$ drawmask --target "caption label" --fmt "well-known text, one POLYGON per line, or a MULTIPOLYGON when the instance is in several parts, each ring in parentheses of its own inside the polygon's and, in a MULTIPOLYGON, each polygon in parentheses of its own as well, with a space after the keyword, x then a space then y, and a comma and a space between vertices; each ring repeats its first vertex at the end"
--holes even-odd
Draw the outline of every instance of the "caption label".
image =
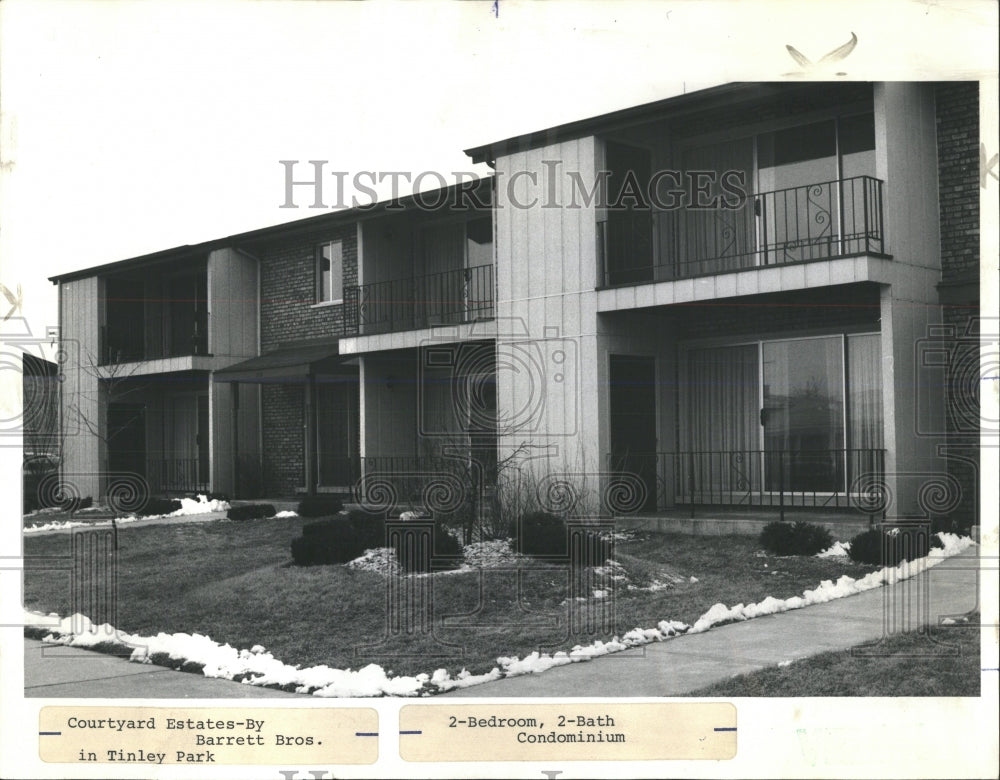
POLYGON ((603 704, 424 706, 405 705, 400 712, 400 753, 403 760, 415 762, 559 760, 660 760, 733 759, 737 750, 736 707, 728 702, 682 702, 657 704, 603 704))
POLYGON ((230 764, 371 764, 378 759, 378 715, 374 709, 290 708, 170 708, 148 707, 58 707, 42 707, 39 719, 39 756, 44 762, 69 763, 225 765, 230 764))

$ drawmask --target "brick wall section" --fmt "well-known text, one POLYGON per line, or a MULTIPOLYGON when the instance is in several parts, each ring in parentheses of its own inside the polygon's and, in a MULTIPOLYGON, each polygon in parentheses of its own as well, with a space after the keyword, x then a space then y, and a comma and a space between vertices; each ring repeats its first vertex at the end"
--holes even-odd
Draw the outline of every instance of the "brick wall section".
MULTIPOLYGON (((316 306, 316 246, 336 239, 342 241, 343 285, 345 292, 357 283, 357 231, 354 223, 330 226, 307 233, 270 241, 254 248, 261 262, 261 352, 265 353, 288 343, 326 338, 333 339, 344 335, 344 305, 316 306)), ((263 437, 262 469, 266 495, 289 496, 305 485, 304 388, 302 384, 267 384, 262 389, 262 415, 263 437)))
POLYGON ((978 522, 979 460, 978 432, 979 386, 979 343, 975 332, 967 335, 970 321, 979 314, 978 278, 980 261, 979 246, 979 86, 977 82, 939 84, 936 89, 942 282, 940 289, 943 306, 942 320, 954 329, 955 341, 952 347, 947 386, 946 423, 948 434, 948 471, 961 485, 962 500, 952 519, 961 527, 978 522))
POLYGON ((265 495, 272 496, 289 496, 295 494, 297 489, 305 485, 305 449, 303 433, 304 417, 304 390, 302 384, 265 384, 262 389, 263 446, 262 465, 265 495))
POLYGON ((940 84, 936 89, 942 281, 947 284, 979 276, 979 97, 978 82, 940 84))
POLYGON ((351 223, 327 228, 292 238, 267 244, 258 250, 261 263, 261 352, 266 352, 283 343, 326 337, 334 338, 343 335, 344 305, 336 305, 313 308, 316 301, 316 247, 325 242, 342 240, 343 266, 343 286, 345 290, 357 284, 357 268, 358 262, 356 226, 351 223))

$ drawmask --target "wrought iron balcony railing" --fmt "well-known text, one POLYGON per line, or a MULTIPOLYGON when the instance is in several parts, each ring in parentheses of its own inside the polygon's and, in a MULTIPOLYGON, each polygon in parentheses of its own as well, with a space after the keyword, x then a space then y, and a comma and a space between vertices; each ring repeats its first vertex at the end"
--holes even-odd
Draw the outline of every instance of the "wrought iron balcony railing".
POLYGON ((345 305, 356 305, 356 314, 345 313, 345 330, 350 330, 353 324, 361 334, 387 333, 492 319, 495 315, 494 270, 492 264, 362 285, 356 288, 356 295, 345 296, 345 305))
POLYGON ((623 222, 621 228, 610 222, 597 223, 599 260, 605 286, 629 285, 725 273, 755 268, 870 253, 884 254, 883 207, 883 182, 872 177, 862 176, 748 195, 732 207, 721 204, 709 209, 684 208, 657 214, 658 218, 668 220, 667 229, 657 231, 668 238, 653 255, 652 235, 636 235, 636 231, 654 231, 652 220, 623 222))
POLYGON ((649 511, 679 506, 697 506, 772 507, 781 511, 791 507, 850 508, 871 514, 881 513, 885 498, 885 450, 864 448, 859 449, 801 450, 729 450, 610 454, 608 460, 610 474, 628 475, 629 483, 642 485, 644 501, 637 501, 637 509, 649 511))

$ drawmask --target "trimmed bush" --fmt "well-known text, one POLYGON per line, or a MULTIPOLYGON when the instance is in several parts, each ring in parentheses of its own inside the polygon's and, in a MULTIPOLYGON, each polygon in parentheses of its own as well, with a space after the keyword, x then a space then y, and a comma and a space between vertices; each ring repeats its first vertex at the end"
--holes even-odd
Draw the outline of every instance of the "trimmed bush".
POLYGON ((971 515, 967 514, 963 514, 958 516, 954 515, 950 516, 938 516, 933 518, 932 525, 932 529, 933 533, 944 532, 965 536, 970 535, 973 522, 971 515))
POLYGON ((349 513, 336 515, 303 526, 302 535, 291 542, 291 551, 294 564, 302 566, 344 563, 362 555, 366 549, 385 546, 384 521, 375 516, 355 510, 349 513))
POLYGON ((304 497, 300 502, 297 509, 297 514, 302 517, 323 517, 335 515, 343 509, 343 502, 339 496, 327 494, 318 494, 304 497))
POLYGON ((144 507, 137 513, 141 516, 162 515, 169 514, 183 508, 179 499, 155 498, 150 498, 144 507))
POLYGON ((260 519, 273 517, 276 513, 275 507, 270 504, 251 504, 231 507, 227 513, 227 518, 236 521, 240 521, 254 519, 260 519))
POLYGON ((803 521, 792 523, 776 521, 766 525, 760 535, 760 543, 768 552, 778 555, 801 555, 810 556, 828 549, 833 543, 832 535, 825 527, 803 521))
POLYGON ((909 561, 926 556, 931 548, 939 548, 943 546, 936 534, 929 535, 915 530, 901 529, 895 532, 872 529, 855 536, 850 542, 849 557, 856 562, 882 566, 896 566, 902 561, 909 561))
MULTIPOLYGON (((365 550, 386 547, 385 522, 382 518, 359 510, 354 510, 314 522, 305 524, 302 529, 302 536, 293 540, 290 547, 295 565, 324 565, 346 563, 364 554, 365 550)), ((449 532, 444 524, 437 522, 433 531, 431 561, 418 552, 415 556, 403 547, 402 541, 393 545, 401 570, 411 573, 428 571, 432 561, 434 570, 458 567, 462 562, 462 548, 458 540, 449 532)))
MULTIPOLYGON (((521 554, 530 556, 567 559, 571 556, 568 547, 568 530, 566 522, 558 516, 544 511, 530 512, 523 516, 518 527, 517 549, 521 554)), ((610 554, 610 543, 596 532, 583 532, 581 543, 577 550, 580 556, 579 564, 583 566, 596 566, 605 564, 610 554)))
POLYGON ((432 533, 432 546, 431 561, 420 555, 411 557, 403 550, 399 544, 394 545, 397 560, 402 570, 411 573, 417 572, 424 573, 432 569, 430 565, 433 561, 433 570, 456 568, 463 563, 463 548, 458 540, 443 522, 436 521, 432 533))
POLYGON ((543 511, 526 513, 521 519, 517 529, 517 547, 520 554, 535 556, 568 556, 567 541, 567 533, 565 521, 559 516, 543 511))

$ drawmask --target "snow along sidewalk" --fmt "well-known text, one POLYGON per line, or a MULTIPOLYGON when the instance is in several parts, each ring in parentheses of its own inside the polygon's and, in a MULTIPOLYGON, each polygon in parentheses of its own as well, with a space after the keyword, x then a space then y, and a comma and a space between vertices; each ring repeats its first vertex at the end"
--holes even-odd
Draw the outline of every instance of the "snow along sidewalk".
POLYGON ((979 546, 975 545, 910 579, 819 604, 716 627, 709 631, 688 634, 597 658, 590 661, 551 668, 541 674, 514 676, 441 694, 448 697, 654 697, 684 695, 733 676, 830 651, 876 641, 884 636, 885 617, 894 615, 898 627, 904 611, 919 599, 929 606, 925 614, 932 625, 949 616, 957 616, 977 608, 979 546))

